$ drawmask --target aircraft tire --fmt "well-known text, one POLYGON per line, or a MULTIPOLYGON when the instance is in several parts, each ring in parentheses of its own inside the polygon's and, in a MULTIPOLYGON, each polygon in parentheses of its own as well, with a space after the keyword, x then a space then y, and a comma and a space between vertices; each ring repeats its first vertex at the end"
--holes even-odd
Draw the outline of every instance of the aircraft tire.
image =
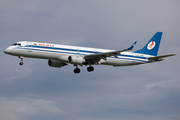
POLYGON ((87 68, 88 73, 89 72, 90 72, 94 71, 94 67, 90 66, 87 68))
POLYGON ((18 64, 22 66, 22 65, 25 63, 21 62, 18 64))
POLYGON ((80 69, 79 68, 75 68, 74 71, 75 74, 80 73, 80 69))

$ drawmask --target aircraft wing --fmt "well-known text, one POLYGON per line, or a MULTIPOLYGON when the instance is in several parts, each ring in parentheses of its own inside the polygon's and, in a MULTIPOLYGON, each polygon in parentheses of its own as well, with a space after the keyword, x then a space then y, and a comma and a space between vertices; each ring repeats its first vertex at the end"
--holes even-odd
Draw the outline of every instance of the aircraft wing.
POLYGON ((137 40, 132 46, 126 49, 118 51, 114 51, 101 53, 95 54, 86 55, 85 54, 84 59, 88 60, 92 59, 96 60, 95 59, 99 60, 102 59, 106 59, 106 58, 111 56, 118 57, 116 56, 122 52, 132 50, 135 45, 137 42, 137 40))
POLYGON ((173 56, 177 54, 170 54, 168 55, 159 56, 151 57, 147 58, 150 60, 157 60, 158 59, 163 60, 163 58, 173 56))

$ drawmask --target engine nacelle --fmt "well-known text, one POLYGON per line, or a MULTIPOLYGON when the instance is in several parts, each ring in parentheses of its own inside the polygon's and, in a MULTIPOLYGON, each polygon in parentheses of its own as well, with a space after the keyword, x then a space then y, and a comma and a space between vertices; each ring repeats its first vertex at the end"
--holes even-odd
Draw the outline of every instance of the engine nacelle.
POLYGON ((54 60, 50 60, 49 59, 48 64, 50 67, 55 67, 60 68, 68 64, 58 61, 54 60))
POLYGON ((68 62, 74 64, 82 65, 85 61, 85 60, 82 56, 74 55, 73 56, 69 56, 68 58, 68 62))

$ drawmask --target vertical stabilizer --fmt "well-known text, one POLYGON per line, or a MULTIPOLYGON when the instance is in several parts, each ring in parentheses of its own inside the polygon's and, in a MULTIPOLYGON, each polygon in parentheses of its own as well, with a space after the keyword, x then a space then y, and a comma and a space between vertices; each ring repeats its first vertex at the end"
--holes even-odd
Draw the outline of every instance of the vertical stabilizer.
POLYGON ((137 51, 134 52, 136 53, 146 54, 150 55, 157 56, 160 43, 161 42, 162 32, 158 32, 154 34, 154 35, 145 46, 141 49, 137 51))

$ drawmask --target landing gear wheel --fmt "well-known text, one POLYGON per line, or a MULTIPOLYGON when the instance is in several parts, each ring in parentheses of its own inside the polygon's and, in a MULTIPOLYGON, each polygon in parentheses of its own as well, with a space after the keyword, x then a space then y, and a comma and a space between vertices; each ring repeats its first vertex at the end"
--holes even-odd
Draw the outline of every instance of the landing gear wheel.
POLYGON ((20 56, 17 58, 21 59, 21 62, 18 64, 22 66, 24 63, 23 62, 23 58, 25 57, 20 56))
POLYGON ((94 71, 94 67, 90 66, 87 68, 88 73, 89 72, 90 72, 94 71))
POLYGON ((75 68, 74 71, 75 74, 80 73, 80 69, 79 68, 75 68))
POLYGON ((25 63, 21 62, 18 64, 22 66, 22 65, 25 63))

